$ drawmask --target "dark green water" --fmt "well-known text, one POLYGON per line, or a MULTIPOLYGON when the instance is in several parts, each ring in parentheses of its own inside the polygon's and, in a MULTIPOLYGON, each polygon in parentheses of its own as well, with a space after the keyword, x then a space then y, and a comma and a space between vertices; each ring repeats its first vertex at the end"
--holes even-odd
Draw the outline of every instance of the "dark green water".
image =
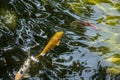
MULTIPOLYGON (((29 73, 31 76, 28 80, 119 80, 120 78, 119 73, 114 74, 111 72, 107 72, 109 67, 115 67, 119 68, 120 64, 118 63, 111 62, 109 58, 112 58, 113 56, 117 56, 117 58, 120 58, 120 6, 120 0, 104 0, 106 1, 100 0, 0 0, 0 80, 14 80, 15 75, 16 73, 27 58, 27 51, 30 47, 31 51, 31 55, 35 56, 40 53, 47 43, 53 34, 58 31, 64 31, 64 34, 61 40, 60 46, 56 47, 45 55, 40 61, 37 65, 33 65, 30 69, 29 73), (97 30, 88 26, 84 26, 72 23, 77 20, 81 20, 86 22, 90 22, 96 25, 98 28, 97 30), (7 65, 4 64, 4 58, 6 59, 7 65)), ((120 69, 117 70, 120 71, 120 69)))

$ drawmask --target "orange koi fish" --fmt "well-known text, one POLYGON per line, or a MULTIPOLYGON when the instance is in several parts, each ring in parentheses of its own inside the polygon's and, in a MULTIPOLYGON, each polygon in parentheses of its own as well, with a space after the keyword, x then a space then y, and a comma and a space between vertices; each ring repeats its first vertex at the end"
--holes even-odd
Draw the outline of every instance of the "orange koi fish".
MULTIPOLYGON (((61 31, 56 33, 55 33, 46 46, 40 54, 35 57, 32 56, 28 56, 27 60, 25 61, 23 65, 16 74, 15 76, 15 80, 22 80, 24 78, 28 78, 31 76, 27 74, 28 70, 30 67, 30 65, 35 63, 38 62, 38 59, 50 50, 54 48, 54 47, 59 45, 60 44, 60 40, 63 34, 63 32, 61 31)), ((30 51, 27 53, 30 54, 30 51)))
POLYGON ((36 55, 36 59, 40 59, 38 58, 42 56, 50 50, 54 48, 54 47, 59 45, 60 44, 60 40, 63 34, 63 33, 64 32, 60 31, 56 33, 55 33, 46 46, 41 53, 37 56, 36 55))

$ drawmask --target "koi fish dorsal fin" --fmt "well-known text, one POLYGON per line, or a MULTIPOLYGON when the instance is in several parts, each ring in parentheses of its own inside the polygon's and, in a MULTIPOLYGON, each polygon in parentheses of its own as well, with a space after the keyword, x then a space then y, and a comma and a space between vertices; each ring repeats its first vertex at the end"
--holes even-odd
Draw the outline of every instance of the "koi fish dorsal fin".
POLYGON ((56 45, 59 46, 60 45, 60 41, 58 41, 56 45))

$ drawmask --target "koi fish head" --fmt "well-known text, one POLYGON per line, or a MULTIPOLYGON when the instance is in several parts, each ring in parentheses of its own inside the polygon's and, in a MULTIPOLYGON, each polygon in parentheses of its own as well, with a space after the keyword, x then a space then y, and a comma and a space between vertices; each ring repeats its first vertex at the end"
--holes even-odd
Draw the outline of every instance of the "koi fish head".
POLYGON ((23 75, 24 72, 22 70, 18 72, 17 73, 15 77, 15 80, 22 80, 24 78, 30 78, 30 75, 26 73, 24 74, 23 75))
MULTIPOLYGON (((55 48, 56 45, 59 46, 61 37, 62 37, 63 33, 64 32, 60 31, 56 33, 55 34, 52 38, 50 42, 55 48)), ((52 46, 51 48, 53 48, 52 46)))
POLYGON ((15 77, 15 80, 21 80, 23 75, 19 72, 18 72, 15 77))
POLYGON ((62 37, 63 33, 64 32, 60 31, 58 32, 54 35, 55 37, 60 39, 62 37))

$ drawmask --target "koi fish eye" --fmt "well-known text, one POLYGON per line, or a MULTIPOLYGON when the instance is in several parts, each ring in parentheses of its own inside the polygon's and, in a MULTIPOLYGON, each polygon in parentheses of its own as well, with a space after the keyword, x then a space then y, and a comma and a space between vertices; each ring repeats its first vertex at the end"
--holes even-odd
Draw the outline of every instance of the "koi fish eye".
POLYGON ((26 67, 27 67, 27 65, 23 66, 26 67))
POLYGON ((20 74, 23 74, 23 71, 21 69, 20 74))

